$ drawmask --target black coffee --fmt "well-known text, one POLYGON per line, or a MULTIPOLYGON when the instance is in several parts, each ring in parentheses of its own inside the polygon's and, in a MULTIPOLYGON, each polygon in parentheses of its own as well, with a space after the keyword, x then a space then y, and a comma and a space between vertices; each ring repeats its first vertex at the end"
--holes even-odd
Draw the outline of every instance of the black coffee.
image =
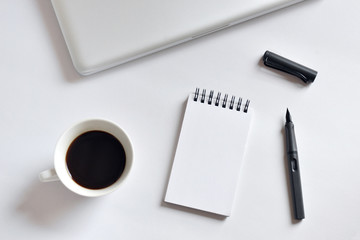
POLYGON ((93 189, 99 189, 107 187, 117 181, 123 172, 126 164, 126 155, 122 144, 111 134, 101 131, 89 131, 77 137, 71 144, 67 152, 66 157, 67 166, 72 179, 80 185, 86 188, 93 189))

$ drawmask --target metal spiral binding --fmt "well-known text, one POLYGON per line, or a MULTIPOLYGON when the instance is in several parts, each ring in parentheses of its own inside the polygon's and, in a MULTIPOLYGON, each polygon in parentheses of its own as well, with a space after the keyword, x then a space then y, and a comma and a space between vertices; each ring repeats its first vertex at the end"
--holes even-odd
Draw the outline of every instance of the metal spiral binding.
POLYGON ((211 105, 214 91, 212 90, 211 89, 210 94, 208 100, 208 104, 211 105))
MULTIPOLYGON (((232 96, 230 101, 228 106, 228 97, 229 98, 228 94, 225 94, 223 99, 222 100, 221 107, 223 108, 227 108, 227 104, 230 111, 231 110, 241 111, 242 102, 242 98, 240 97, 239 97, 237 102, 235 101, 236 97, 232 96)), ((196 87, 195 94, 193 100, 198 101, 200 95, 200 101, 201 103, 205 103, 206 97, 206 89, 203 89, 201 95, 200 94, 200 89, 196 87)), ((209 105, 213 105, 214 92, 215 91, 211 90, 209 96, 208 94, 207 102, 209 105)), ((221 99, 221 92, 218 92, 214 103, 215 106, 219 106, 221 99)), ((247 113, 249 108, 250 102, 250 100, 246 100, 246 102, 242 111, 247 113)))
POLYGON ((218 106, 219 104, 220 99, 221 95, 220 91, 219 93, 218 91, 217 97, 215 102, 215 106, 218 106))
POLYGON ((201 103, 204 103, 206 95, 206 89, 203 89, 201 97, 201 103))

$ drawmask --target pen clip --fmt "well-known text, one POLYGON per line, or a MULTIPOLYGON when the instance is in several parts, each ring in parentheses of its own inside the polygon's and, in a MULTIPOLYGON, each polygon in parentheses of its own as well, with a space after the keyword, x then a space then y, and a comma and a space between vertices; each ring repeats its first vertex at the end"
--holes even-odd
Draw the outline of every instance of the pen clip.
POLYGON ((283 57, 269 51, 266 51, 263 57, 263 59, 264 65, 290 74, 299 78, 305 83, 313 82, 314 81, 317 74, 317 72, 316 71, 299 64, 283 57))

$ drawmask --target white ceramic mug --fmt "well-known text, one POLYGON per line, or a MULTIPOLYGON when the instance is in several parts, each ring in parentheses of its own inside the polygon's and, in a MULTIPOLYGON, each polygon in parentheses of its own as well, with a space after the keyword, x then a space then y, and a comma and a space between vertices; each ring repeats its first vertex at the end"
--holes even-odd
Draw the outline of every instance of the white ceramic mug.
POLYGON ((134 156, 133 152, 133 148, 130 140, 126 133, 116 124, 107 120, 99 119, 89 119, 76 124, 65 131, 58 141, 55 149, 54 158, 54 168, 40 172, 39 177, 40 181, 47 182, 60 180, 68 189, 82 196, 93 197, 101 196, 112 192, 117 189, 129 173, 132 165, 134 156), (99 189, 89 189, 80 185, 73 180, 69 172, 66 161, 66 155, 69 147, 74 140, 79 136, 90 131, 101 131, 109 133, 119 140, 125 150, 126 160, 125 168, 118 180, 111 185, 107 187, 99 189))

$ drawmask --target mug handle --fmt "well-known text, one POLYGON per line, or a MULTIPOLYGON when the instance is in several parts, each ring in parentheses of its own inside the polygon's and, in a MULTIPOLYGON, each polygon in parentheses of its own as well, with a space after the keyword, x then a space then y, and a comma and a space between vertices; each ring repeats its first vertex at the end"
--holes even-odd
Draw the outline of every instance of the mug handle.
POLYGON ((39 174, 39 180, 42 182, 48 182, 59 181, 59 178, 54 168, 50 169, 44 171, 39 174))

